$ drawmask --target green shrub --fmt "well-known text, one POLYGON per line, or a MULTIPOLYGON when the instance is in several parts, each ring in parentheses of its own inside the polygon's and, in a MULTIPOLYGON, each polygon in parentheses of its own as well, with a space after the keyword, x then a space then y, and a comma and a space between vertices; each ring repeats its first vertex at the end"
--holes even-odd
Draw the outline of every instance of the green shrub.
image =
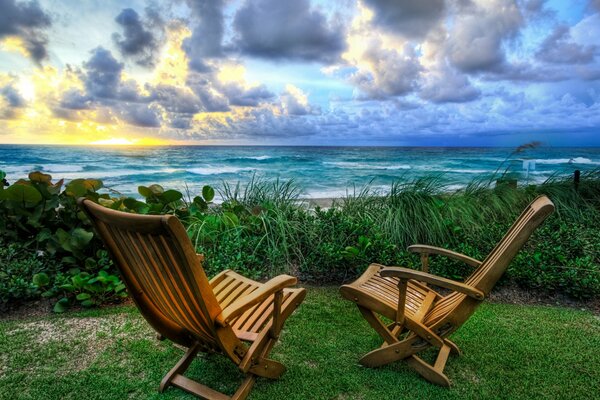
POLYGON ((24 300, 33 299, 39 297, 40 293, 39 289, 33 282, 33 277, 37 274, 47 271, 52 268, 52 261, 29 252, 23 251, 24 249, 16 243, 6 244, 0 241, 0 275, 0 309, 6 308, 10 304, 14 304, 24 300))
MULTIPOLYGON (((255 279, 265 279, 284 272, 299 276, 304 281, 316 283, 338 283, 355 279, 371 262, 419 268, 419 257, 406 251, 408 244, 421 243, 448 248, 481 260, 490 252, 525 206, 538 194, 549 194, 558 209, 535 233, 510 266, 503 283, 511 281, 525 288, 562 292, 577 298, 600 296, 600 174, 599 170, 584 174, 577 190, 564 178, 554 177, 542 185, 515 188, 510 185, 491 186, 489 182, 474 182, 462 190, 448 194, 438 176, 395 183, 388 193, 373 192, 368 187, 339 201, 328 209, 311 209, 299 198, 300 190, 293 182, 253 180, 244 186, 224 184, 219 193, 224 202, 214 205, 215 189, 206 185, 198 196, 185 199, 182 193, 155 185, 138 187, 143 201, 129 197, 114 197, 102 192, 102 181, 78 179, 63 187, 63 181, 53 183, 50 176, 36 172, 0 192, 0 240, 18 245, 19 257, 2 264, 0 279, 2 301, 9 302, 41 296, 57 297, 56 312, 74 304, 88 306, 117 301, 126 293, 115 269, 76 203, 77 197, 84 196, 112 209, 143 214, 175 214, 182 220, 197 251, 206 254, 205 268, 209 276, 228 268, 255 279)), ((454 279, 461 279, 471 274, 471 267, 440 257, 431 257, 431 272, 454 279)))

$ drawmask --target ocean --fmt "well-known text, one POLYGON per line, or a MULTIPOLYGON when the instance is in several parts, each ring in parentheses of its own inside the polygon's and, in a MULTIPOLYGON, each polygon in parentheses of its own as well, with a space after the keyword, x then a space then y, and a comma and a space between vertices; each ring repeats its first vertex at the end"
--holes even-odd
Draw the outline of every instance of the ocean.
POLYGON ((395 180, 407 180, 430 175, 438 176, 444 190, 453 190, 464 186, 473 180, 491 176, 504 161, 500 171, 507 169, 522 182, 541 183, 554 174, 571 174, 577 169, 583 172, 600 168, 600 148, 560 148, 540 147, 509 157, 514 148, 433 148, 411 147, 265 147, 243 146, 190 146, 126 147, 18 145, 0 145, 0 170, 6 171, 9 183, 26 177, 29 172, 39 170, 52 175, 54 179, 95 178, 101 179, 107 187, 123 194, 138 197, 137 186, 157 183, 167 188, 172 188, 197 194, 206 183, 220 189, 223 182, 243 184, 254 178, 293 180, 303 189, 301 197, 322 198, 340 197, 369 185, 374 191, 386 191, 395 180))

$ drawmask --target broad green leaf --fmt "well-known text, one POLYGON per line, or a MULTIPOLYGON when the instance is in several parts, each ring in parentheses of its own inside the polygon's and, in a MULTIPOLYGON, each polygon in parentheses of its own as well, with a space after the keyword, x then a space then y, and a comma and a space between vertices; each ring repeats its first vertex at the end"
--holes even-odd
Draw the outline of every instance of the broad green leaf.
POLYGON ((163 203, 169 203, 180 200, 183 196, 181 192, 174 190, 166 190, 160 197, 163 203))
POLYGON ((31 186, 23 184, 13 184, 6 189, 0 192, 0 200, 9 200, 21 203, 27 203, 35 205, 42 201, 42 196, 38 190, 31 186))
POLYGON ((138 186, 138 193, 144 197, 147 198, 153 195, 152 191, 147 187, 143 186, 138 186))
POLYGON ((223 219, 224 223, 228 226, 238 226, 239 224, 239 220, 237 216, 234 213, 230 212, 224 212, 223 215, 223 219))
POLYGON ((65 189, 65 193, 70 196, 78 198, 83 196, 85 195, 87 191, 84 183, 84 179, 77 179, 70 181, 67 185, 65 189))
POLYGON ((91 298, 91 295, 87 293, 79 293, 76 297, 76 298, 78 301, 82 301, 87 300, 91 298))
POLYGON ((82 248, 86 246, 92 239, 94 235, 93 233, 82 228, 76 228, 72 231, 71 236, 74 241, 75 241, 74 246, 75 244, 78 248, 82 248))
POLYGON ((103 187, 102 181, 94 179, 75 179, 68 183, 65 189, 65 193, 70 196, 78 198, 84 196, 90 192, 95 192, 99 189, 103 187))
POLYGON ((95 305, 95 302, 91 300, 84 300, 86 301, 82 301, 81 304, 84 307, 91 307, 95 305))
POLYGON ((214 189, 210 186, 209 185, 205 185, 202 189, 202 196, 206 202, 211 202, 214 198, 215 193, 214 189))
POLYGON ((61 298, 60 300, 56 302, 54 306, 53 311, 57 313, 61 313, 65 312, 68 308, 69 306, 69 302, 67 298, 61 298))
POLYGON ((42 273, 35 274, 32 279, 34 284, 39 287, 41 287, 45 286, 49 284, 50 280, 47 274, 42 272, 42 273))
POLYGON ((161 185, 155 184, 151 185, 148 188, 152 193, 156 195, 160 195, 164 193, 164 189, 161 185))

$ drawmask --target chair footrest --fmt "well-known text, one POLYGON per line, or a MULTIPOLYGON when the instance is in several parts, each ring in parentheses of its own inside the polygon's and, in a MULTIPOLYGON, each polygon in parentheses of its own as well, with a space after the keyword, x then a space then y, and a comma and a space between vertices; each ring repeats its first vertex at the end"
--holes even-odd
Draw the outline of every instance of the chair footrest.
POLYGON ((171 385, 181 388, 183 390, 207 400, 230 400, 230 397, 214 390, 208 387, 186 377, 180 374, 176 374, 171 383, 171 385))

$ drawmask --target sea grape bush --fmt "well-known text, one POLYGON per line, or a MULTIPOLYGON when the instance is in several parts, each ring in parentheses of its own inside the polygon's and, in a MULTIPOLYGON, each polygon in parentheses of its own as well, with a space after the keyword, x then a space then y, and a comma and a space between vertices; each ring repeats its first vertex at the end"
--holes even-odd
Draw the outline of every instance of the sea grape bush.
MULTIPOLYGON (((551 292, 558 291, 577 298, 600 296, 600 172, 586 174, 576 191, 568 182, 551 181, 541 185, 515 188, 500 184, 495 188, 473 184, 463 191, 451 194, 437 192, 435 180, 396 183, 388 195, 375 195, 367 191, 346 198, 329 209, 310 208, 298 198, 299 190, 290 182, 251 181, 245 188, 224 185, 220 192, 221 204, 214 204, 215 189, 206 185, 196 197, 186 199, 181 192, 156 185, 138 186, 139 198, 114 196, 106 192, 102 181, 93 179, 75 179, 66 184, 40 172, 32 172, 27 179, 0 186, 0 308, 23 300, 45 297, 56 299, 54 310, 60 313, 75 303, 85 307, 118 301, 126 296, 126 290, 108 256, 76 202, 78 197, 85 197, 112 209, 141 214, 175 214, 183 222, 197 251, 206 254, 205 269, 210 276, 228 267, 256 279, 266 278, 285 271, 313 283, 338 283, 354 279, 372 262, 418 268, 420 258, 405 251, 406 246, 417 242, 449 248, 482 260, 504 234, 521 209, 539 193, 549 194, 557 206, 557 212, 538 229, 510 267, 503 281, 551 292)), ((460 280, 472 271, 470 267, 439 257, 431 257, 431 272, 460 280)), ((0 171, 0 182, 7 176, 0 171)))
MULTIPOLYGON (((117 300, 126 296, 125 288, 100 241, 93 232, 87 218, 77 204, 77 198, 85 197, 112 209, 143 214, 156 214, 173 213, 182 218, 206 211, 214 196, 214 189, 208 186, 203 189, 203 194, 195 198, 190 208, 182 199, 182 193, 175 190, 164 190, 160 185, 140 186, 139 191, 145 202, 129 197, 112 197, 107 193, 100 193, 104 182, 94 179, 75 179, 65 185, 63 180, 53 182, 51 175, 36 171, 29 174, 28 179, 21 179, 10 185, 0 185, 0 244, 8 250, 0 254, 0 306, 19 299, 28 299, 37 296, 59 298, 54 308, 58 313, 75 303, 87 307, 117 300)), ((0 170, 0 181, 5 182, 6 174, 0 170)))

